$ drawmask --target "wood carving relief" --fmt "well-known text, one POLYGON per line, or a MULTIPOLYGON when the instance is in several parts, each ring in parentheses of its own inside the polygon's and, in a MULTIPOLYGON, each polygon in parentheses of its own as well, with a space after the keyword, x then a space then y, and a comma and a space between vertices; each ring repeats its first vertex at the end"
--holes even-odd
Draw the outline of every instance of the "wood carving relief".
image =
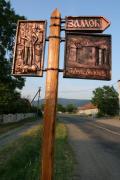
POLYGON ((18 26, 16 41, 14 56, 13 73, 13 74, 18 75, 38 76, 42 76, 44 50, 45 42, 45 34, 46 22, 44 21, 19 21, 18 26))
POLYGON ((75 33, 77 34, 68 33, 67 35, 66 33, 66 39, 65 58, 65 68, 64 77, 79 78, 97 79, 110 80, 111 76, 111 72, 110 74, 111 68, 111 36, 107 35, 99 35, 79 34, 75 33))

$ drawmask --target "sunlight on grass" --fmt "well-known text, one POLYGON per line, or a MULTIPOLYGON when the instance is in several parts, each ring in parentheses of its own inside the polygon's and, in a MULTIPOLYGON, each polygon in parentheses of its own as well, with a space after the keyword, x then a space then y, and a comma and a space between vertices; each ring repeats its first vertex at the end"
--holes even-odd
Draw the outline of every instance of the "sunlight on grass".
MULTIPOLYGON (((42 132, 42 125, 38 125, 24 133, 22 135, 19 139, 10 144, 0 152, 0 180, 38 180, 40 176, 41 162, 41 152, 42 132)), ((72 179, 73 163, 73 156, 71 152, 70 147, 67 141, 67 131, 65 125, 61 123, 58 123, 57 126, 56 131, 55 152, 55 172, 54 179, 57 180, 68 180, 72 179)))

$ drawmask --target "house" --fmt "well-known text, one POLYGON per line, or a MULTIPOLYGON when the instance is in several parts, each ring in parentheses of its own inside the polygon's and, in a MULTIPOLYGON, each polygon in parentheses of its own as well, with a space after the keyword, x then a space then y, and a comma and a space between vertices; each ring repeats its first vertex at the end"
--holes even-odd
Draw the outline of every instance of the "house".
POLYGON ((98 112, 98 108, 94 105, 92 103, 88 103, 88 104, 83 105, 85 106, 78 107, 78 109, 77 114, 84 115, 92 115, 93 116, 97 114, 98 112))

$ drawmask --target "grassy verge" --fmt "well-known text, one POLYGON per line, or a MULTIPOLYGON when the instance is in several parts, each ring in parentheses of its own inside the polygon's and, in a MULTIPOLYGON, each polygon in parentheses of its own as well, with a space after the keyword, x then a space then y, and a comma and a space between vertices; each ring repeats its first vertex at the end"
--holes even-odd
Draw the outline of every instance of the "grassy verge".
MULTIPOLYGON (((38 180, 40 175, 41 163, 40 164, 41 158, 41 145, 42 129, 42 125, 38 126, 36 126, 30 130, 23 134, 23 136, 5 148, 4 150, 0 151, 0 180, 38 180)), ((73 164, 73 157, 69 146, 67 140, 67 133, 66 128, 63 123, 62 125, 60 122, 57 126, 56 132, 55 153, 55 173, 54 178, 56 180, 71 180, 72 178, 73 164)))
POLYGON ((55 174, 54 179, 57 180, 72 180, 73 178, 73 167, 74 159, 72 150, 69 144, 68 143, 67 134, 67 130, 64 124, 63 123, 59 123, 57 127, 56 134, 55 151, 55 174))
POLYGON ((35 121, 36 118, 34 117, 29 117, 31 118, 26 118, 21 121, 17 122, 4 124, 0 124, 0 135, 9 131, 10 130, 24 125, 25 123, 35 121))

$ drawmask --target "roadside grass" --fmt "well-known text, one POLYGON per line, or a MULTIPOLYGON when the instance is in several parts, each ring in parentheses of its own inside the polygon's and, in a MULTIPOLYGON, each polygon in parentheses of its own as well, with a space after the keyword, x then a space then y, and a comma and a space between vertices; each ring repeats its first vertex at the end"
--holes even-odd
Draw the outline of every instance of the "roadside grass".
POLYGON ((34 117, 28 117, 30 118, 26 118, 18 122, 4 124, 0 124, 0 135, 9 131, 10 130, 11 130, 24 125, 25 123, 34 121, 37 119, 34 117))
POLYGON ((60 123, 59 123, 56 130, 56 134, 55 149, 55 174, 54 179, 57 180, 72 180, 73 178, 73 166, 75 161, 73 152, 68 142, 67 129, 65 125, 66 124, 60 123))
MULTIPOLYGON (((25 133, 17 140, 10 144, 0 152, 0 180, 39 180, 40 178, 41 166, 41 153, 42 133, 42 125, 38 125, 33 128, 25 133)), ((74 160, 72 151, 67 141, 67 131, 65 125, 61 123, 58 123, 57 126, 56 131, 55 152, 55 168, 54 173, 55 171, 54 178, 56 180, 72 180, 73 164, 74 160)))

